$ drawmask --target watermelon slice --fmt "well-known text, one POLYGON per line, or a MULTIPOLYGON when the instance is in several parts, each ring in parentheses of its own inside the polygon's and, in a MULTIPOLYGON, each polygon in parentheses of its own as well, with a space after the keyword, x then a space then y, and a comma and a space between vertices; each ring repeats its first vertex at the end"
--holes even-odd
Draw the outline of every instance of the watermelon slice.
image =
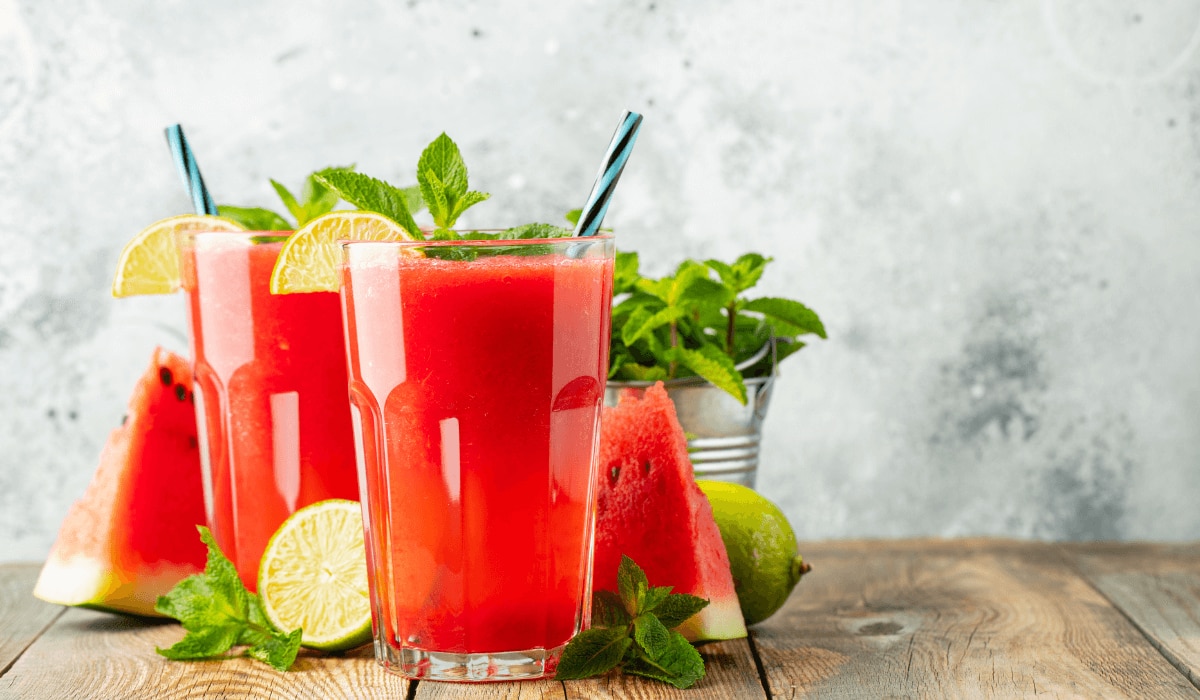
POLYGON ((673 405, 661 383, 647 389, 642 400, 625 394, 616 408, 605 408, 602 418, 593 581, 594 590, 617 590, 616 574, 623 553, 644 568, 651 586, 671 585, 676 593, 688 593, 708 599, 711 604, 678 629, 690 641, 742 638, 747 634, 732 578, 729 559, 709 503, 695 482, 683 431, 673 405))
POLYGON ((124 424, 111 433, 93 478, 82 499, 72 505, 36 584, 34 595, 48 602, 153 616, 155 600, 185 577, 203 570, 207 552, 197 535, 195 526, 206 521, 190 367, 184 358, 156 348, 151 365, 135 387, 124 424))

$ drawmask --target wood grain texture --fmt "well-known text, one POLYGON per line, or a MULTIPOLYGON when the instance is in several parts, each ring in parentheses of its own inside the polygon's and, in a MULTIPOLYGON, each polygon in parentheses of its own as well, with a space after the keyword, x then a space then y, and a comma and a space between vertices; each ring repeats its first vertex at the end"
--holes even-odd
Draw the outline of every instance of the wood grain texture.
POLYGON ((32 593, 41 565, 29 564, 0 564, 0 676, 4 673, 36 638, 63 613, 63 607, 46 603, 33 597, 32 593))
POLYGON ((1031 696, 1103 698, 1200 698, 1200 694, 1127 620, 1065 561, 1063 553, 1053 545, 986 540, 855 542, 804 545, 801 551, 815 566, 780 613, 751 630, 773 697, 1012 697, 1031 696))
POLYGON ((230 698, 324 699, 329 698, 406 698, 408 683, 377 666, 368 647, 346 657, 301 656, 289 673, 280 673, 257 661, 235 659, 218 662, 174 662, 157 655, 154 648, 169 646, 182 637, 183 629, 173 622, 157 622, 79 609, 69 609, 26 650, 0 681, 0 698, 230 698))
POLYGON ((1130 619, 1168 660, 1196 686, 1200 688, 1200 545, 1102 544, 1063 545, 1064 550, 1085 578, 1130 619))
POLYGON ((415 700, 564 700, 564 691, 562 682, 549 680, 502 683, 480 683, 476 684, 421 681, 416 686, 415 700))

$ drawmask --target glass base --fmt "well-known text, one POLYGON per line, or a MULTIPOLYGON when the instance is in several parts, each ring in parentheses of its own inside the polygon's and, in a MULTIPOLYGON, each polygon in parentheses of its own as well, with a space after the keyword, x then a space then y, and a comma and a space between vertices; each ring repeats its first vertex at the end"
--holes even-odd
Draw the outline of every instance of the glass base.
POLYGON ((547 678, 553 676, 565 645, 549 649, 540 648, 528 650, 488 653, 451 653, 408 647, 396 648, 376 641, 376 660, 388 671, 410 679, 467 682, 484 682, 547 678))

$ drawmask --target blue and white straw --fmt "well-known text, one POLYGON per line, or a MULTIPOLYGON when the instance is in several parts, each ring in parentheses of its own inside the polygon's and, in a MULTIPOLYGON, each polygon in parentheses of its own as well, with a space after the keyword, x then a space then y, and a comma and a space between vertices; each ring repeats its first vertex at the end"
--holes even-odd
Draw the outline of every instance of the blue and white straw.
POLYGON ((574 232, 574 236, 592 236, 599 232, 613 192, 636 140, 642 119, 641 114, 625 111, 613 136, 586 204, 583 208, 574 232))
POLYGON ((188 191, 197 214, 217 215, 218 211, 215 203, 206 187, 195 159, 184 135, 182 128, 178 123, 165 128, 166 137, 175 162, 184 184, 188 191))

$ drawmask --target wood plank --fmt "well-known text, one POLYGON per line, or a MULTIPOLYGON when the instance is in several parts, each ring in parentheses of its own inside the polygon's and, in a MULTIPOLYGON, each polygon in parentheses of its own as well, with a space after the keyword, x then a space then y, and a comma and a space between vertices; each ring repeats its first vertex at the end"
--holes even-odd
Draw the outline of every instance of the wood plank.
POLYGON ((0 677, 25 650, 63 611, 63 607, 46 603, 33 597, 32 591, 40 570, 40 565, 30 564, 2 564, 0 568, 0 677))
POLYGON ((1136 544, 1077 544, 1063 547, 1083 575, 1133 622, 1159 651, 1196 686, 1200 688, 1200 544, 1180 545, 1136 544))
POLYGON ((701 645, 699 649, 705 662, 706 677, 685 692, 667 684, 630 676, 610 675, 600 678, 564 682, 550 681, 474 685, 422 682, 417 687, 416 700, 538 700, 627 698, 645 700, 737 700, 767 697, 760 680, 748 641, 743 639, 701 645))
POLYGON ((80 609, 70 609, 30 646, 5 675, 0 677, 0 698, 194 698, 207 697, 261 699, 387 698, 391 700, 407 697, 408 682, 383 670, 374 660, 369 646, 344 657, 302 655, 289 673, 280 673, 257 661, 238 659, 215 662, 171 662, 155 653, 155 646, 169 646, 182 637, 183 629, 173 622, 158 622, 80 609))
POLYGON ((1048 693, 1071 697, 1199 698, 1200 694, 1125 617, 1080 576, 1055 545, 988 540, 808 543, 800 549, 815 567, 779 614, 751 630, 773 697, 1007 697, 1048 693))

